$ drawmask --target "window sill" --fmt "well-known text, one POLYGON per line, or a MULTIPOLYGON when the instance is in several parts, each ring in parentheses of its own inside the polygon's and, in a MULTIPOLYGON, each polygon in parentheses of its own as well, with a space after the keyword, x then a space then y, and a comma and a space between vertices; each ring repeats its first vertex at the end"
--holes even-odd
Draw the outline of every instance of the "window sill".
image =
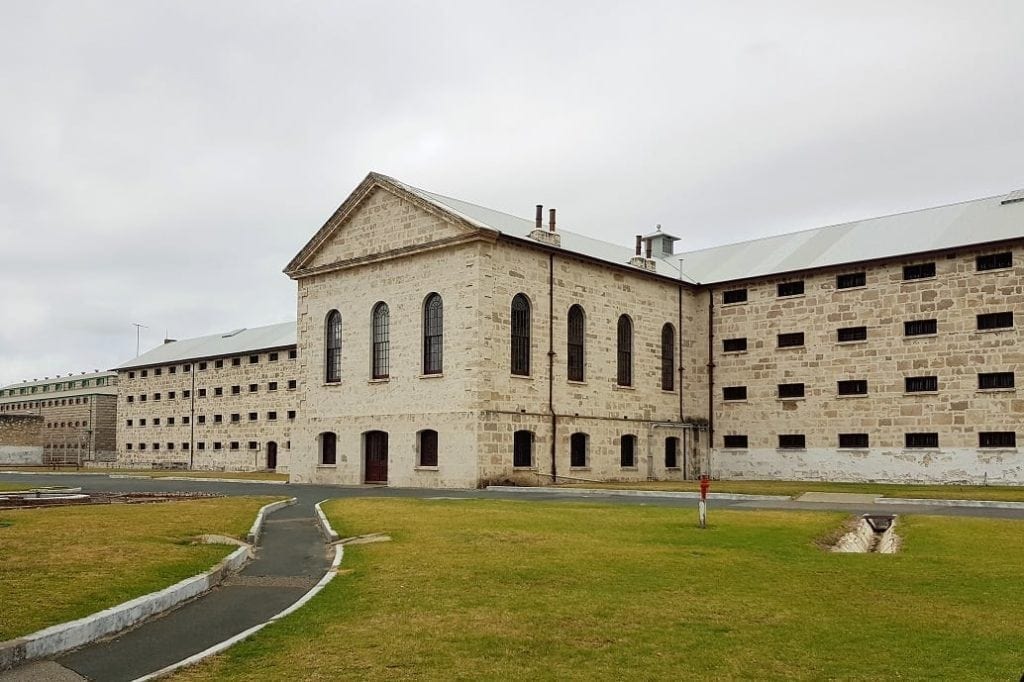
POLYGON ((679 466, 667 466, 664 468, 668 471, 681 471, 681 467, 679 466))
POLYGON ((909 392, 904 390, 903 395, 906 396, 931 396, 938 395, 940 391, 913 391, 909 392))
POLYGON ((749 447, 745 448, 729 447, 722 447, 721 450, 723 452, 732 453, 736 453, 747 452, 749 449, 749 447))
POLYGON ((567 380, 567 384, 571 385, 586 386, 589 384, 586 380, 567 380))
POLYGON ((975 274, 979 275, 993 273, 1003 273, 1012 272, 1014 269, 1013 265, 1009 267, 993 268, 989 269, 979 270, 975 269, 975 274))
POLYGON ((990 329, 979 329, 973 330, 974 333, 981 334, 986 334, 1004 332, 1009 332, 1014 330, 1015 328, 1011 326, 1007 327, 1002 327, 990 329))
POLYGON ((416 471, 431 472, 435 472, 439 471, 439 466, 415 466, 414 469, 416 471))
POLYGON ((390 382, 390 377, 385 377, 383 378, 370 379, 366 381, 369 384, 382 384, 390 382))
POLYGON ((726 351, 722 350, 722 355, 743 355, 748 353, 748 351, 747 350, 737 351, 726 351))
POLYGON ((902 337, 904 341, 916 339, 925 339, 936 338, 940 335, 937 333, 932 333, 930 334, 922 334, 906 335, 906 334, 902 337))
POLYGON ((621 466, 620 469, 624 471, 638 471, 639 468, 636 466, 621 466))
POLYGON ((674 389, 667 389, 661 388, 661 392, 666 395, 674 395, 678 392, 674 389))
POLYGON ((592 469, 588 466, 571 466, 570 471, 582 472, 589 471, 592 469))
POLYGON ((807 452, 807 448, 776 448, 776 452, 807 452))
POLYGON ((901 284, 912 284, 922 282, 934 282, 939 278, 936 276, 929 276, 931 277, 926 277, 907 279, 901 279, 901 284))
POLYGON ((634 391, 637 389, 633 386, 629 385, 625 385, 615 384, 612 389, 617 390, 634 391))
POLYGON ((336 464, 317 464, 316 468, 319 469, 334 469, 338 468, 336 464))
POLYGON ((806 345, 800 345, 798 346, 777 346, 776 349, 778 351, 787 351, 802 350, 806 350, 806 345))
POLYGON ((849 399, 868 398, 870 394, 863 393, 865 394, 837 394, 836 397, 838 399, 849 399))
POLYGON ((805 298, 807 293, 802 293, 800 294, 796 294, 781 296, 776 296, 776 300, 787 300, 805 298))
POLYGON ((806 396, 802 396, 798 397, 777 397, 776 400, 778 402, 785 402, 802 401, 806 401, 806 396))
POLYGON ((837 447, 835 452, 854 453, 865 453, 869 452, 869 448, 845 448, 837 447))
POLYGON ((854 286, 848 287, 836 287, 834 290, 835 293, 849 291, 865 290, 869 287, 865 284, 865 285, 854 286))
POLYGON ((998 393, 1016 393, 1016 387, 1008 387, 1006 388, 999 388, 977 389, 976 388, 975 393, 979 394, 998 393))
POLYGON ((739 400, 731 400, 723 399, 722 403, 726 405, 733 404, 748 404, 749 400, 745 399, 739 400))
POLYGON ((538 471, 537 466, 513 466, 513 471, 530 471, 534 472, 538 471))
POLYGON ((940 453, 942 452, 941 448, 925 447, 916 448, 912 447, 904 447, 902 451, 905 454, 916 453, 920 452, 935 453, 940 453))
POLYGON ((510 379, 523 380, 531 380, 533 379, 532 375, 526 375, 510 374, 510 379))
POLYGON ((718 304, 720 308, 725 308, 743 306, 749 304, 749 301, 741 301, 737 302, 725 303, 718 304))
POLYGON ((1018 448, 1006 447, 997 447, 978 447, 978 452, 985 454, 1018 454, 1019 452, 1018 448))
POLYGON ((444 378, 444 373, 432 373, 430 374, 422 374, 418 375, 418 379, 437 379, 444 378))

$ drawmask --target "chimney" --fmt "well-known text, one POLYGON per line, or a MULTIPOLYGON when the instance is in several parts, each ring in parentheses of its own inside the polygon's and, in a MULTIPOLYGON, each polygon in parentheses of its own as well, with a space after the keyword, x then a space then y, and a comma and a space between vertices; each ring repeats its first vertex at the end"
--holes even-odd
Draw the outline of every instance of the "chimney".
POLYGON ((543 229, 543 206, 538 204, 536 207, 535 225, 535 229, 539 230, 543 229))
POLYGON ((556 209, 552 208, 549 211, 549 231, 553 233, 556 231, 556 209))
POLYGON ((536 207, 535 228, 530 232, 529 237, 535 241, 551 246, 560 247, 560 236, 556 231, 556 209, 549 209, 549 223, 548 230, 545 230, 543 224, 543 206, 539 204, 536 207))
POLYGON ((647 259, 652 259, 652 246, 653 240, 649 239, 646 242, 646 253, 645 255, 647 259))
POLYGON ((642 251, 641 253, 642 245, 642 235, 636 235, 635 250, 635 256, 640 258, 642 251))
POLYGON ((651 258, 652 250, 652 239, 644 240, 643 235, 636 235, 635 251, 635 255, 630 259, 629 264, 635 267, 645 270, 655 272, 657 267, 656 262, 651 258), (642 248, 646 242, 646 257, 642 255, 642 248))

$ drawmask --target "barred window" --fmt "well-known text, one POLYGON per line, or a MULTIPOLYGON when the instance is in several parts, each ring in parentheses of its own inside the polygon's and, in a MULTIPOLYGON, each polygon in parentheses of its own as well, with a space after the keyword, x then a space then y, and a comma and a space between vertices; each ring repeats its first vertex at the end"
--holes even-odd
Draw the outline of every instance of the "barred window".
POLYGON ((434 467, 438 466, 438 433, 434 430, 427 429, 419 432, 419 466, 424 467, 434 467))
POLYGON ((521 292, 512 299, 510 320, 511 326, 511 374, 521 376, 530 376, 531 344, 531 312, 529 300, 521 292))
POLYGON ((937 334, 937 320, 933 319, 926 320, 904 321, 904 332, 905 336, 931 335, 937 334))
POLYGON ((936 267, 934 262, 903 266, 903 279, 907 280, 922 279, 935 277, 936 273, 936 267))
POLYGON ((339 311, 333 310, 327 315, 325 327, 325 382, 330 383, 340 382, 341 370, 341 350, 342 320, 339 311))
POLYGON ((777 346, 780 348, 795 347, 800 347, 804 346, 804 332, 795 332, 793 333, 788 333, 778 334, 777 339, 777 346))
POLYGON ((1004 252, 1000 253, 981 256, 976 257, 976 270, 981 271, 1008 268, 1012 267, 1013 261, 1012 252, 1004 252))
POLYGON ((674 391, 675 339, 675 331, 672 324, 667 323, 662 327, 661 342, 661 390, 674 391))
POLYGON ((320 434, 319 438, 320 442, 320 463, 324 465, 332 465, 336 464, 336 435, 332 432, 325 432, 320 434))
POLYGON ((533 445, 534 435, 531 431, 525 430, 519 430, 514 433, 513 446, 513 467, 529 467, 533 466, 533 445))
POLYGON ((747 398, 747 386, 727 386, 723 388, 723 400, 727 401, 746 400, 747 398))
POLYGON ((636 466, 636 448, 637 436, 630 434, 621 435, 620 446, 620 466, 626 468, 636 466))
POLYGON ((570 381, 584 381, 585 373, 585 353, 584 349, 585 329, 585 314, 581 306, 574 305, 569 308, 567 319, 567 376, 570 381))
POLYGON ((380 301, 373 307, 372 318, 372 379, 385 379, 389 377, 389 351, 390 347, 389 332, 389 309, 386 303, 380 301))
POLYGON ((842 380, 837 382, 837 387, 838 395, 866 395, 868 391, 868 385, 866 380, 842 380))
POLYGON ((736 449, 746 449, 748 446, 748 437, 745 435, 723 435, 723 445, 725 448, 736 449))
POLYGON ((728 304, 746 302, 748 299, 747 289, 736 289, 723 292, 722 300, 723 304, 728 304))
POLYGON ((676 468, 679 466, 678 461, 679 439, 678 437, 667 437, 665 440, 665 468, 676 468))
POLYGON ((1013 327, 1013 311, 1008 312, 1002 312, 977 315, 977 329, 982 330, 1009 328, 1013 327))
POLYGON ((783 297, 800 295, 804 294, 804 281, 800 280, 795 281, 785 282, 777 284, 777 297, 783 297))
POLYGON ((723 352, 741 352, 747 350, 747 339, 745 337, 741 338, 723 339, 723 352))
POLYGON ((866 285, 866 272, 856 272, 854 273, 848 273, 837 275, 836 282, 836 288, 839 289, 862 287, 866 285))
POLYGON ((924 376, 920 377, 905 377, 905 392, 909 393, 914 392, 938 392, 938 381, 936 376, 924 376))
POLYGON ((855 449, 869 448, 869 435, 865 433, 840 433, 838 436, 838 448, 855 449))
POLYGON ((778 437, 778 445, 779 449, 805 449, 806 445, 806 439, 804 434, 780 434, 778 437))
POLYGON ((1003 389, 1014 388, 1015 384, 1015 372, 996 372, 992 373, 978 373, 978 389, 1003 389))
POLYGON ((867 339, 867 329, 865 326, 840 328, 837 331, 837 338, 838 342, 862 341, 867 339))
POLYGON ((1010 432, 979 432, 979 448, 1016 448, 1016 432, 1010 432))
POLYGON ((628 315, 621 315, 618 320, 617 333, 617 383, 621 386, 632 386, 632 358, 633 338, 632 323, 628 315))
POLYGON ((939 448, 938 433, 905 433, 905 448, 939 448))
POLYGON ((441 296, 435 292, 425 298, 423 316, 423 374, 440 374, 443 370, 443 302, 441 296))
POLYGON ((785 384, 778 384, 778 397, 783 399, 790 398, 797 398, 804 397, 805 393, 805 387, 803 383, 789 383, 785 384))
POLYGON ((578 432, 570 435, 570 467, 582 468, 587 466, 588 444, 588 436, 586 433, 578 432))

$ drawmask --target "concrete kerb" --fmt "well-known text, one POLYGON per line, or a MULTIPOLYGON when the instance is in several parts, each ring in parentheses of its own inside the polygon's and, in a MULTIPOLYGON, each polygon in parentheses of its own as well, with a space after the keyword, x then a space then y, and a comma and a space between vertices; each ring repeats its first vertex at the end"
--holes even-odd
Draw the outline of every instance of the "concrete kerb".
POLYGON ((253 546, 257 545, 262 529, 265 515, 284 507, 293 505, 297 502, 297 498, 293 497, 288 499, 269 504, 261 508, 247 536, 247 542, 253 546))
MULTIPOLYGON (((293 604, 266 621, 251 627, 207 649, 152 673, 137 678, 132 682, 146 682, 163 677, 183 668, 193 665, 211 656, 221 653, 237 643, 251 636, 265 627, 291 614, 303 606, 322 590, 336 577, 344 554, 343 545, 336 545, 334 558, 330 567, 321 578, 318 583, 293 604)), ((337 534, 331 528, 330 533, 337 534)), ((316 508, 320 513, 319 503, 316 508)))
POLYGON ((881 504, 909 505, 920 506, 963 507, 974 508, 1017 509, 1024 509, 1024 502, 977 500, 966 500, 898 498, 891 498, 884 497, 876 499, 876 503, 881 504))
MULTIPOLYGON (((630 496, 683 499, 699 499, 701 495, 697 492, 615 489, 563 488, 512 486, 493 486, 487 486, 486 490, 495 492, 546 495, 564 495, 584 497, 607 496, 630 496)), ((709 493, 709 499, 744 501, 791 501, 791 496, 741 494, 727 493, 709 493)))
POLYGON ((332 543, 338 541, 340 537, 338 533, 334 530, 322 509, 321 505, 329 500, 325 499, 315 505, 316 512, 321 530, 327 539, 328 543, 332 543))
MULTIPOLYGON (((186 579, 162 590, 144 595, 77 620, 55 625, 16 639, 0 643, 0 671, 4 671, 26 662, 62 654, 133 626, 150 617, 164 612, 209 590, 221 582, 230 574, 239 571, 251 557, 252 546, 244 544, 208 571, 186 579)), ((265 514, 284 505, 279 502, 263 506, 257 515, 257 523, 262 524, 265 514)), ((294 499, 283 503, 295 503, 294 499)))

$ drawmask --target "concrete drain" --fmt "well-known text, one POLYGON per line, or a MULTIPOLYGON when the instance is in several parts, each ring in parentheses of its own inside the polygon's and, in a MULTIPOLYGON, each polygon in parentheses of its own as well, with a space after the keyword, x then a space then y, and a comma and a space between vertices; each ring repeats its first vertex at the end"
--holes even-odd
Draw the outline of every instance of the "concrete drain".
POLYGON ((832 548, 832 552, 843 553, 872 553, 891 554, 899 551, 900 539, 895 531, 897 515, 887 515, 864 514, 857 522, 854 528, 840 538, 832 548))

